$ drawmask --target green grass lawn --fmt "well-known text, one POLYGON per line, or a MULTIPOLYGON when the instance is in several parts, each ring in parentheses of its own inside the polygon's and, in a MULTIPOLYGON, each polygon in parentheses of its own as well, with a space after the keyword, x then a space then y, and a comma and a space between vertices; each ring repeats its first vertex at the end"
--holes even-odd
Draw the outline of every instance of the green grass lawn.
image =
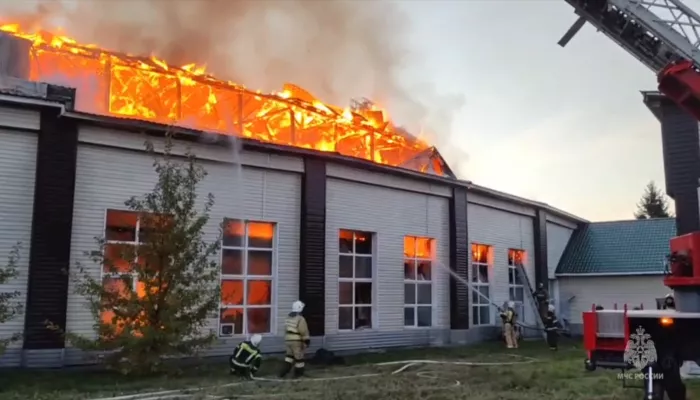
MULTIPOLYGON (((200 366, 185 368, 180 376, 162 376, 146 378, 128 378, 104 372, 90 372, 67 369, 50 371, 3 371, 0 376, 0 400, 68 400, 91 399, 138 393, 199 387, 209 388, 191 396, 191 399, 246 398, 322 399, 326 400, 433 399, 525 400, 529 399, 638 400, 643 397, 640 389, 623 389, 614 371, 585 372, 583 366, 584 353, 579 341, 563 342, 559 352, 554 353, 547 350, 542 342, 526 342, 518 350, 508 350, 496 343, 467 347, 392 351, 384 353, 347 357, 347 366, 327 368, 309 366, 306 379, 281 382, 269 381, 241 382, 229 375, 227 365, 207 362, 200 366), (392 375, 402 364, 378 366, 372 364, 391 361, 423 359, 450 361, 493 362, 509 362, 525 360, 514 355, 536 358, 534 363, 502 366, 415 365, 399 373, 392 375), (373 376, 324 381, 316 379, 322 378, 377 374, 373 376)), ((279 365, 277 360, 267 360, 259 376, 273 379, 279 365)), ((688 391, 700 393, 700 384, 691 381, 688 391)))

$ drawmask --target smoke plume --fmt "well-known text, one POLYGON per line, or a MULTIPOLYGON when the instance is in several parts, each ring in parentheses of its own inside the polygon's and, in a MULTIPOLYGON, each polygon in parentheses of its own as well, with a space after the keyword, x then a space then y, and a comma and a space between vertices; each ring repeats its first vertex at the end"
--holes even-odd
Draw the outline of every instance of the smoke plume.
POLYGON ((287 81, 307 89, 321 100, 343 106, 348 105, 350 98, 368 97, 389 110, 391 115, 413 132, 422 127, 433 143, 440 145, 450 133, 452 113, 462 106, 462 99, 438 95, 430 84, 429 75, 424 82, 411 82, 412 90, 399 79, 399 72, 408 65, 423 61, 408 45, 410 21, 396 4, 380 0, 169 0, 77 1, 69 6, 55 0, 30 4, 34 9, 9 15, 5 12, 5 19, 27 23, 46 28, 61 24, 67 34, 83 42, 92 43, 108 49, 135 54, 153 54, 175 65, 194 63, 207 65, 207 70, 220 78, 237 82, 254 89, 277 92, 287 81))

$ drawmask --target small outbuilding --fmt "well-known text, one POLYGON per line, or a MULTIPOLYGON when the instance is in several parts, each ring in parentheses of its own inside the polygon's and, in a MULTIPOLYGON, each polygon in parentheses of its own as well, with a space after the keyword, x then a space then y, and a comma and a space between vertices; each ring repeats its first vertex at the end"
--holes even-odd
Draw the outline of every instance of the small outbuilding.
POLYGON ((663 277, 666 270, 666 259, 670 251, 669 245, 670 239, 676 235, 676 222, 674 218, 598 222, 585 224, 574 232, 556 269, 560 303, 560 313, 569 320, 573 331, 580 331, 582 321, 581 312, 590 310, 595 303, 607 309, 627 307, 656 308, 656 299, 664 297, 671 290, 663 284, 663 277))

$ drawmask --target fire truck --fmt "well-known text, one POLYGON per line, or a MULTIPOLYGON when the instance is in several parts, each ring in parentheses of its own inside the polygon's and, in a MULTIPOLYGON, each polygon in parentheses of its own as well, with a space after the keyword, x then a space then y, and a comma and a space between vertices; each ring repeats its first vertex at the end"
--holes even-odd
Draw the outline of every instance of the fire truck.
MULTIPOLYGON (((587 352, 585 368, 590 371, 600 368, 627 370, 638 369, 643 382, 644 400, 662 400, 665 394, 671 400, 686 400, 686 390, 679 369, 686 360, 700 363, 700 232, 692 232, 679 227, 688 224, 687 214, 683 222, 678 211, 679 200, 676 196, 678 236, 671 240, 664 284, 672 290, 675 301, 675 310, 629 310, 625 307, 618 310, 593 310, 583 313, 584 331, 584 346, 587 352)), ((564 0, 575 9, 578 19, 558 42, 563 48, 585 24, 589 23, 657 74, 659 93, 696 119, 700 121, 700 16, 679 0, 564 0)), ((668 182, 668 156, 664 154, 668 182)), ((697 175, 698 171, 687 170, 683 173, 697 175)), ((700 149, 694 149, 695 157, 700 157, 700 149)))

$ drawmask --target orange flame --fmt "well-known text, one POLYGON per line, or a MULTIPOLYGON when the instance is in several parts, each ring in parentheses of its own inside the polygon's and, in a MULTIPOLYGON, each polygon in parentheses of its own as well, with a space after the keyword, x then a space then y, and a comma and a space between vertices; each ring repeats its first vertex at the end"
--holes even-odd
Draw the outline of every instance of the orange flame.
POLYGON ((76 40, 43 31, 31 33, 22 30, 19 24, 0 25, 0 30, 31 42, 29 79, 77 88, 76 109, 86 112, 145 120, 254 139, 265 142, 338 153, 379 163, 397 166, 429 147, 424 141, 401 134, 389 120, 385 112, 374 107, 366 110, 350 110, 324 103, 300 87, 287 83, 280 93, 266 94, 249 90, 238 84, 217 79, 205 73, 205 67, 192 64, 177 68, 156 57, 137 57, 108 51, 93 45, 79 44, 76 40))

